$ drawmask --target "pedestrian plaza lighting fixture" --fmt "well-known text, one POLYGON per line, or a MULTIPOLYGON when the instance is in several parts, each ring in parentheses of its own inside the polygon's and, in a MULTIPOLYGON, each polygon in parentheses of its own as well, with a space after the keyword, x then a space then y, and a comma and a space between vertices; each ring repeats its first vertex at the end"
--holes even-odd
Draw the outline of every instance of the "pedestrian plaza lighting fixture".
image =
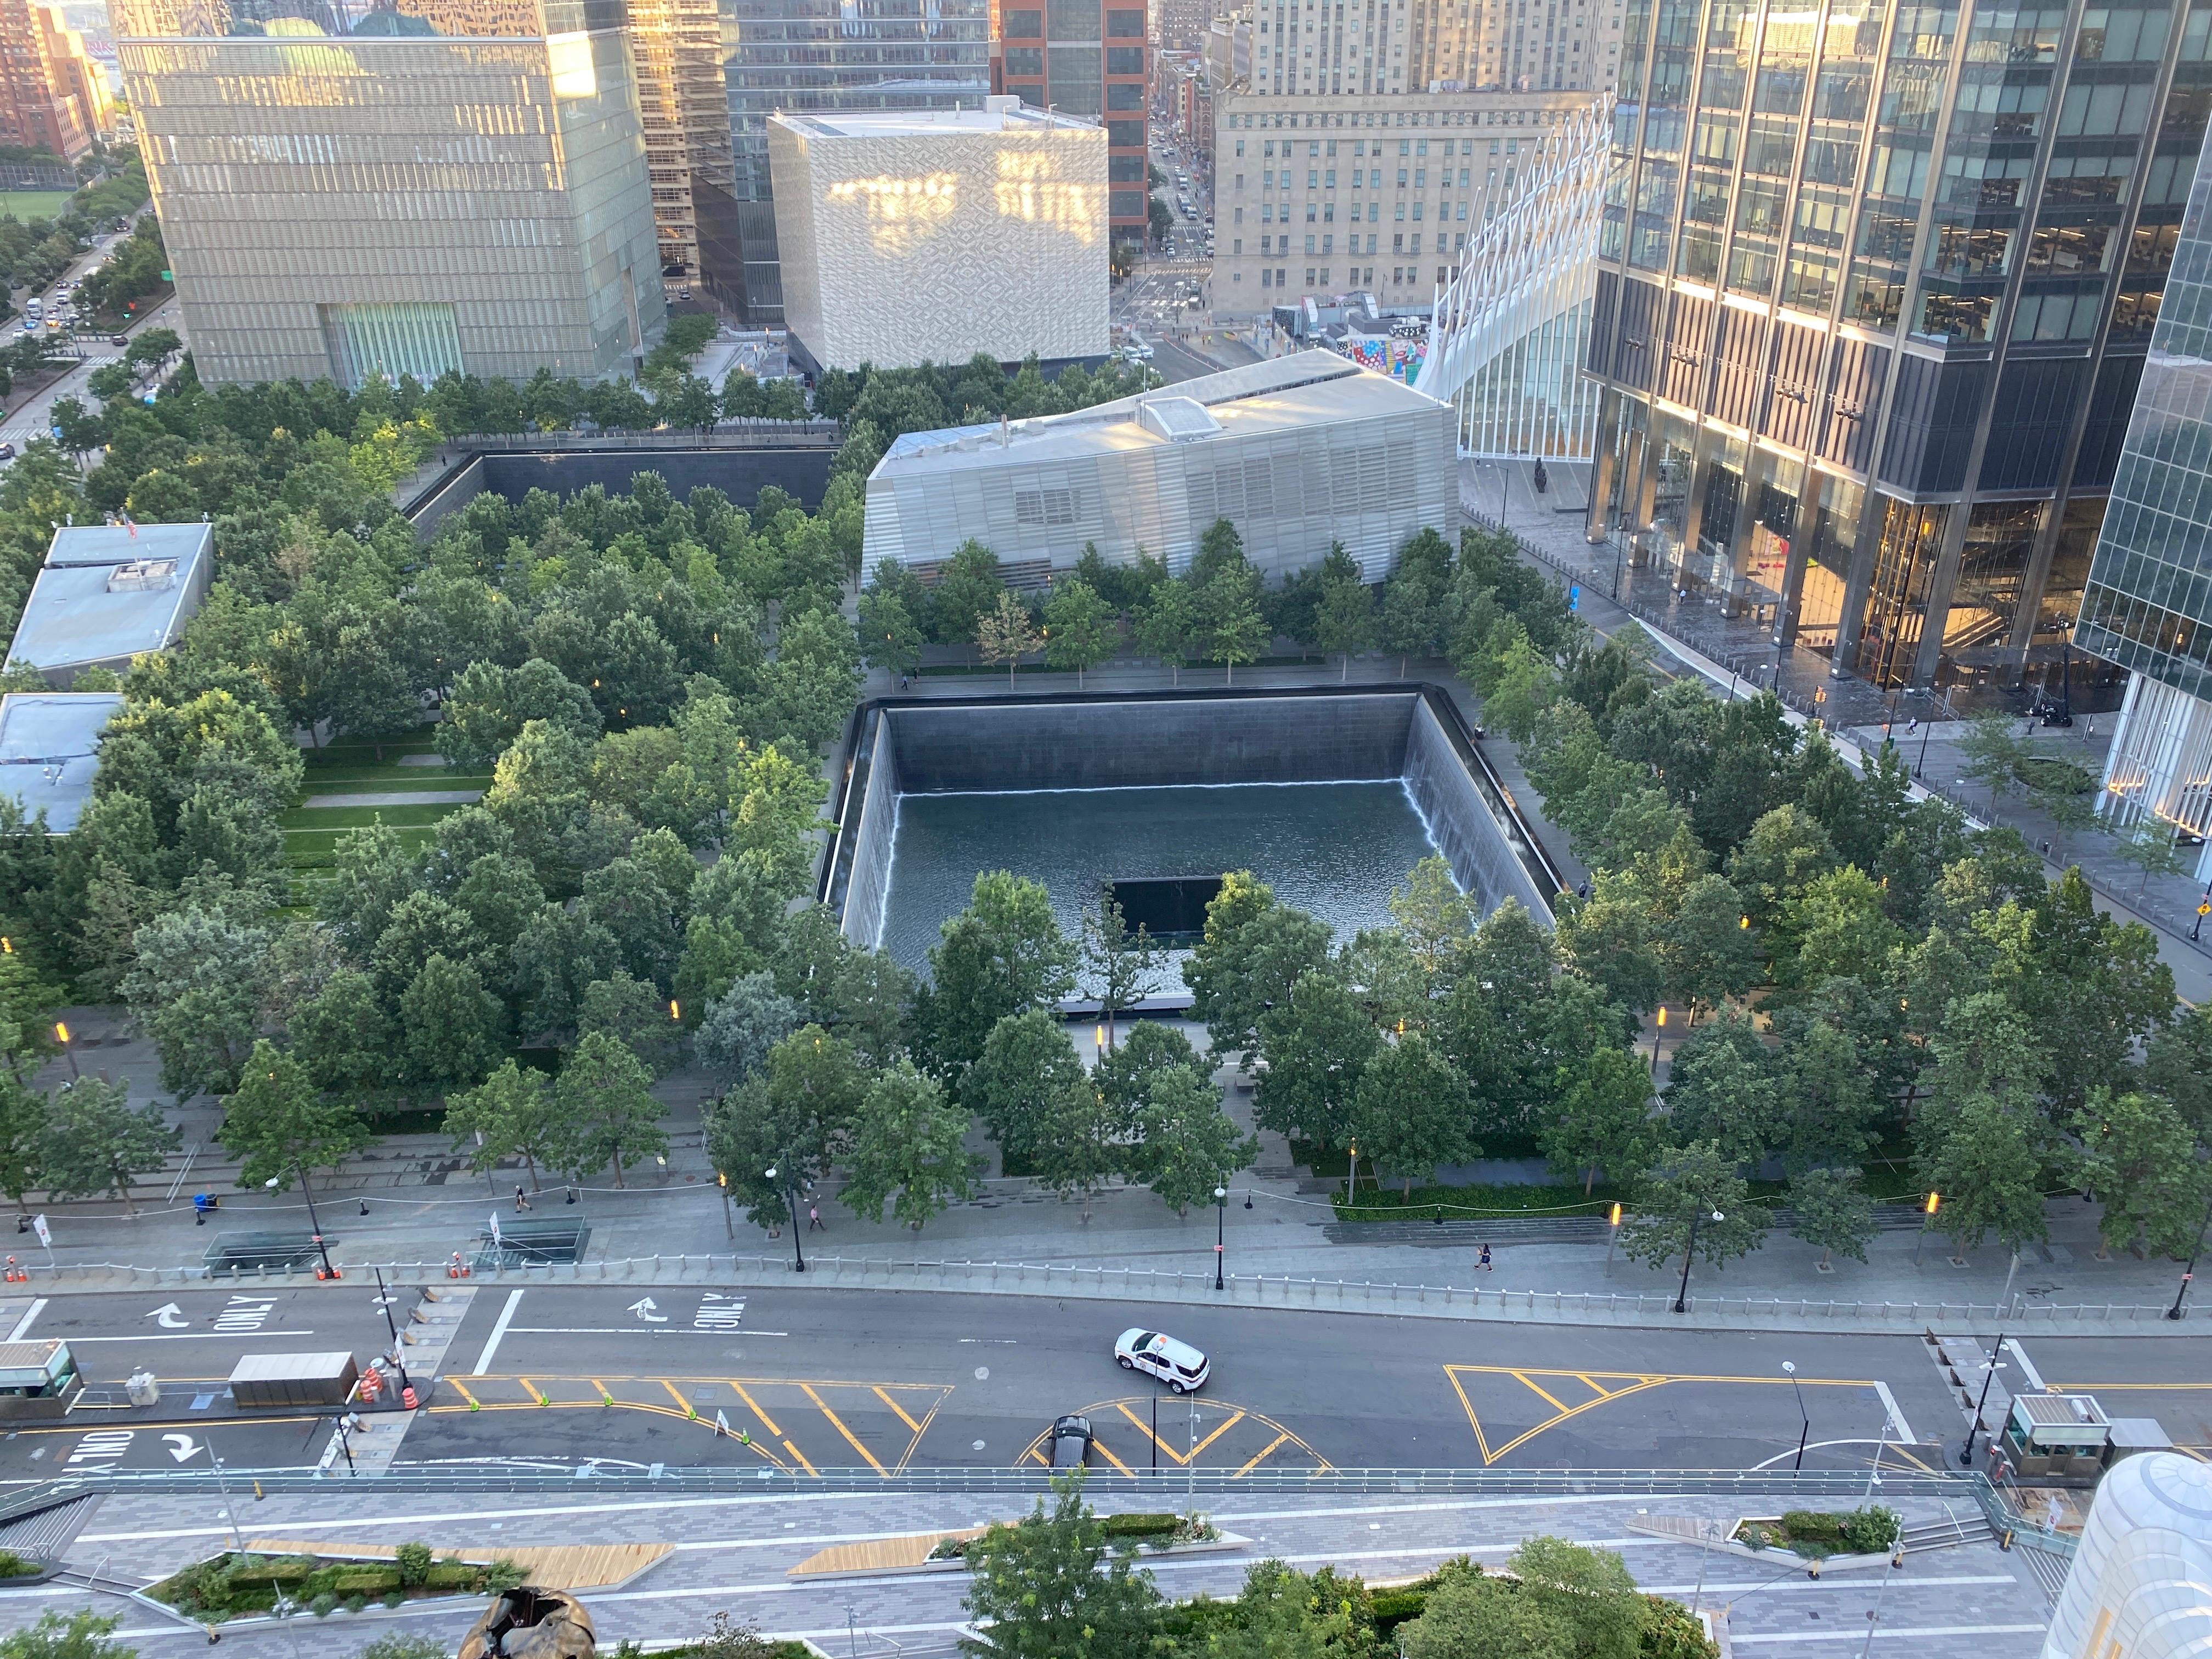
MULTIPOLYGON (((1702 1217, 1698 1211, 1692 1211, 1688 1237, 1686 1245, 1681 1279, 1677 1298, 1672 1310, 1679 1315, 1686 1312, 1686 1290, 1694 1249, 1696 1233, 1702 1217)), ((1710 1212, 1710 1221, 1717 1224, 1726 1220, 1724 1212, 1716 1209, 1710 1212)))
POLYGON ((1217 1185, 1213 1194, 1217 1203, 1218 1218, 1216 1254, 1217 1266, 1215 1290, 1221 1291, 1224 1289, 1224 1269, 1225 1246, 1225 1217, 1227 1194, 1225 1187, 1217 1185))
POLYGON ((1801 1437, 1793 1469, 1801 1473, 1809 1431, 1809 1416, 1806 1410, 1794 1363, 1784 1360, 1781 1365, 1782 1371, 1791 1380, 1801 1413, 1801 1437))

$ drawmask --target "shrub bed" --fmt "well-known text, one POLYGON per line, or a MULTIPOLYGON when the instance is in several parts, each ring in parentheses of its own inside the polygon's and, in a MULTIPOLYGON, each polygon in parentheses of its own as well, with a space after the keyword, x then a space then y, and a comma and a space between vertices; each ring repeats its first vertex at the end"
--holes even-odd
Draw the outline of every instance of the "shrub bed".
POLYGON ((1814 1559, 1838 1553, 1871 1554, 1893 1547, 1899 1534, 1899 1518, 1894 1511, 1876 1504, 1846 1512, 1790 1510, 1776 1520, 1746 1521, 1737 1528, 1736 1540, 1757 1549, 1779 1547, 1814 1559))
POLYGON ((357 1612, 374 1598, 392 1606, 413 1597, 489 1593, 520 1583, 524 1576, 513 1562, 500 1559, 488 1566, 450 1559, 433 1561, 425 1567, 411 1547, 407 1559, 397 1564, 299 1556, 274 1557, 227 1553, 192 1565, 149 1588, 148 1595, 192 1618, 210 1623, 274 1609, 279 1595, 321 1616, 343 1606, 357 1612))

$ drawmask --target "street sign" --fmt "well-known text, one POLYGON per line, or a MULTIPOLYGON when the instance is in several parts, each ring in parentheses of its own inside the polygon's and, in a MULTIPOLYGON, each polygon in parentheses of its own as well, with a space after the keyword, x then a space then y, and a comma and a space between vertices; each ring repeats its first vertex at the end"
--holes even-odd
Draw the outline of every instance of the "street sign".
POLYGON ((498 1212, 495 1209, 490 1215, 490 1235, 495 1248, 501 1247, 502 1243, 500 1219, 498 1212))
POLYGON ((33 1217, 33 1228, 42 1246, 51 1249, 52 1242, 47 1217, 42 1212, 33 1217))
POLYGON ((1569 593, 1569 603, 1571 611, 1578 610, 1578 604, 1581 589, 1579 583, 1571 584, 1569 593))

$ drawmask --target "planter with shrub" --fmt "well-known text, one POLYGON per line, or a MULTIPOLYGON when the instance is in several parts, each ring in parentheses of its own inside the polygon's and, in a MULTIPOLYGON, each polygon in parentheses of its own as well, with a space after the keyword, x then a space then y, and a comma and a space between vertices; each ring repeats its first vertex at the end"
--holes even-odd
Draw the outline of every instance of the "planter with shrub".
POLYGON ((191 1565, 149 1588, 147 1595, 197 1620, 209 1624, 275 1611, 280 1597, 291 1607, 303 1607, 320 1617, 337 1610, 362 1611, 374 1600, 393 1607, 412 1599, 492 1594, 523 1583, 524 1574, 511 1560, 496 1559, 488 1565, 434 1558, 426 1545, 402 1545, 393 1562, 301 1556, 273 1557, 228 1552, 191 1565))
POLYGON ((1741 1521, 1732 1534, 1735 1540, 1755 1551, 1784 1549, 1811 1560, 1841 1555, 1878 1555, 1893 1548, 1899 1536, 1899 1519, 1895 1511, 1876 1504, 1846 1512, 1790 1510, 1778 1517, 1754 1517, 1741 1521))

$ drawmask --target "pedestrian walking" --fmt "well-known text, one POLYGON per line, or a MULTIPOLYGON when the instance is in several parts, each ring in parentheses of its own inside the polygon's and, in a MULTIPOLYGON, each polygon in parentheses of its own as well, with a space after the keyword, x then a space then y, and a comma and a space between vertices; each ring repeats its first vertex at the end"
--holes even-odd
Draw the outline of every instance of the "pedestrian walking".
POLYGON ((1486 1271, 1494 1271, 1491 1248, 1486 1242, 1480 1245, 1478 1264, 1480 1268, 1486 1271))
POLYGON ((827 1231, 819 1216, 818 1208, 816 1205, 810 1203, 808 1213, 809 1218, 809 1231, 827 1231))
POLYGON ((531 1206, 523 1187, 519 1183, 514 1189, 514 1209, 519 1212, 529 1210, 531 1206))

